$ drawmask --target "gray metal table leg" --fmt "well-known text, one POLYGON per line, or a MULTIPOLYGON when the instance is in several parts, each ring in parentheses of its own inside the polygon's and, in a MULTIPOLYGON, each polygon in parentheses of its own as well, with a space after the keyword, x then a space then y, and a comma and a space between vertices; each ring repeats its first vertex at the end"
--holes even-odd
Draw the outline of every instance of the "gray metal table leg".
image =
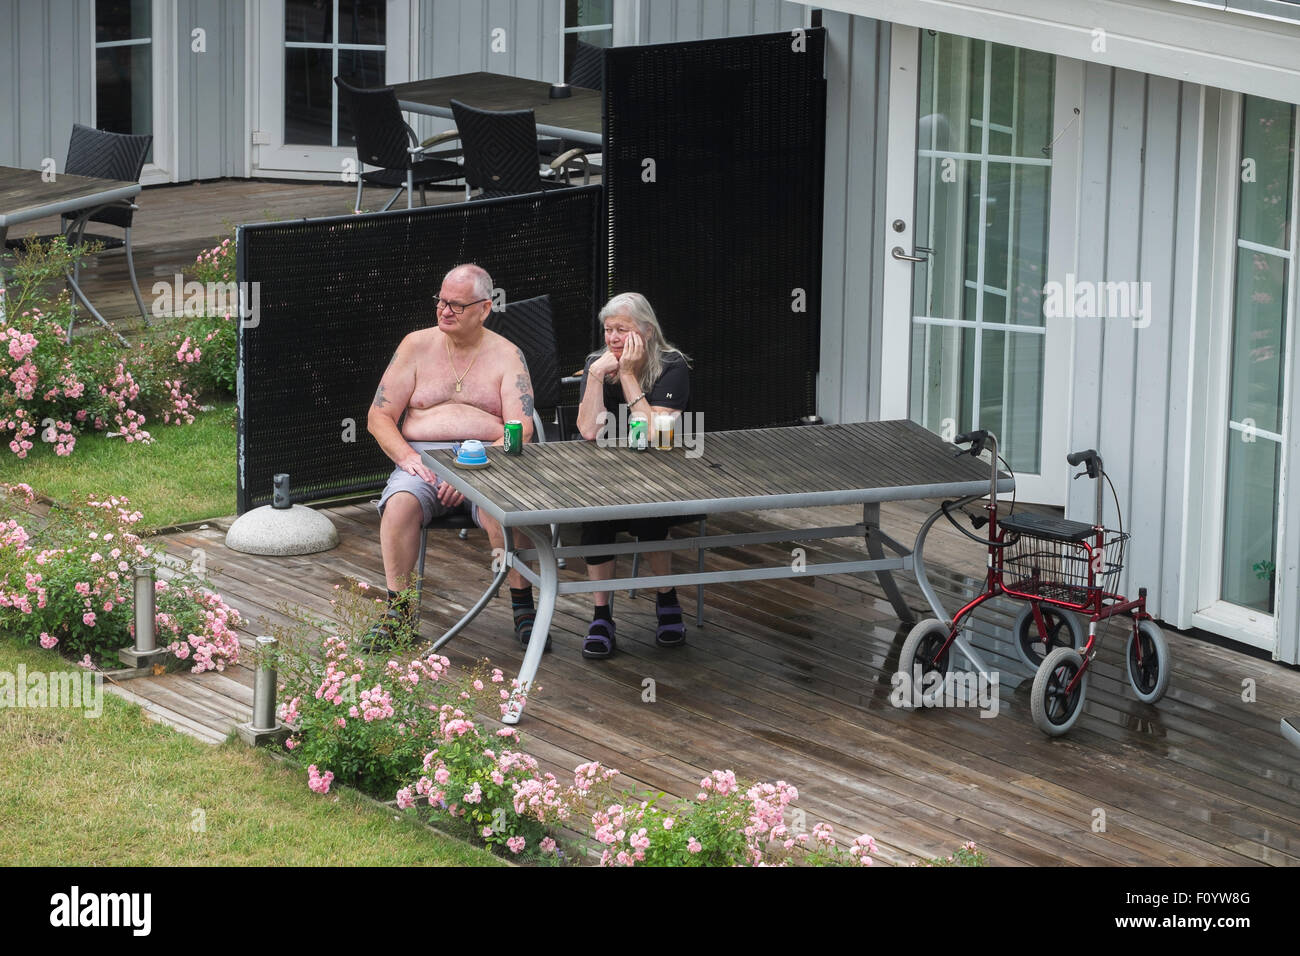
MULTIPOLYGON (((879 515, 880 507, 878 503, 865 503, 863 507, 863 522, 865 530, 865 542, 868 553, 873 559, 882 559, 886 557, 879 535, 879 515)), ((880 584, 900 621, 909 624, 915 622, 915 616, 903 598, 890 571, 882 570, 876 572, 880 584)))
MULTIPOLYGON (((558 585, 558 571, 555 554, 551 544, 549 528, 544 526, 536 529, 520 529, 529 532, 537 554, 538 573, 540 580, 537 610, 531 635, 518 678, 519 688, 526 694, 532 686, 544 652, 557 599, 558 585)), ((510 726, 519 722, 524 708, 524 701, 512 700, 510 708, 501 720, 510 726)))

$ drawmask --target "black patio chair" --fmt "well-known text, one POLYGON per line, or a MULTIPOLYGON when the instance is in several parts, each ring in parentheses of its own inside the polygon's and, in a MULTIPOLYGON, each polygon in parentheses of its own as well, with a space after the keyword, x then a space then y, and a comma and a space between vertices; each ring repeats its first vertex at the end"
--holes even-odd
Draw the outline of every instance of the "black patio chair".
POLYGON ((426 204, 425 187, 431 184, 451 181, 461 178, 464 170, 454 158, 459 152, 452 149, 430 154, 432 148, 457 138, 455 130, 441 133, 420 142, 412 128, 404 121, 393 88, 359 89, 336 76, 334 80, 353 127, 359 167, 355 208, 360 209, 364 185, 368 184, 397 190, 380 211, 387 211, 405 190, 407 197, 407 209, 412 208, 414 189, 419 188, 422 205, 426 204), (376 166, 380 169, 365 172, 365 166, 376 166))
MULTIPOLYGON (((533 386, 534 401, 533 418, 535 441, 543 443, 550 438, 564 440, 565 434, 558 427, 547 428, 542 411, 554 412, 560 401, 560 377, 558 371, 558 351, 555 340, 549 295, 509 303, 502 311, 489 313, 485 327, 505 337, 523 352, 533 386)), ((457 512, 433 520, 421 529, 416 585, 415 618, 417 622, 421 603, 428 535, 431 530, 457 530, 462 541, 467 539, 471 529, 476 527, 467 513, 457 512)), ((451 639, 498 590, 507 572, 503 567, 473 610, 440 639, 435 649, 451 639)), ((558 542, 558 528, 552 527, 552 540, 558 542)))
POLYGON ((570 85, 599 91, 604 89, 604 69, 603 48, 578 40, 576 44, 575 57, 568 74, 567 81, 570 85))
POLYGON ((479 199, 539 192, 569 185, 568 176, 575 163, 584 170, 584 184, 589 182, 589 167, 582 149, 572 149, 561 154, 547 164, 548 169, 563 176, 564 182, 549 181, 542 178, 535 117, 532 110, 491 111, 476 108, 453 99, 450 103, 463 148, 467 200, 474 189, 480 189, 479 199))
MULTIPOLYGON (((112 133, 74 123, 66 161, 62 171, 66 174, 131 182, 139 182, 153 135, 112 133)), ((132 200, 123 200, 94 211, 83 219, 73 215, 61 216, 61 225, 69 247, 98 242, 102 252, 124 247, 132 290, 145 325, 151 324, 141 293, 135 269, 131 236, 134 212, 139 208, 132 200), (85 233, 85 227, 90 223, 109 225, 123 230, 122 237, 85 233)), ((33 240, 29 238, 6 241, 8 248, 23 249, 33 240)), ((73 268, 73 282, 79 282, 80 261, 73 268)), ((67 327, 69 341, 76 313, 67 327)), ((45 242, 55 237, 42 235, 37 241, 45 242)), ((96 315, 105 327, 109 327, 101 316, 96 315)))

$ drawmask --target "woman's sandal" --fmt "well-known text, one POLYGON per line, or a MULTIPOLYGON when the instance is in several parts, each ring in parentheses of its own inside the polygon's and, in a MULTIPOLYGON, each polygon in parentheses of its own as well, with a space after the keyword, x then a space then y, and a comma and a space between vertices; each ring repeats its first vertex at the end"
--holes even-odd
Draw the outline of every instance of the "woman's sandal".
MULTIPOLYGON (((530 609, 526 614, 522 613, 515 615, 515 634, 522 647, 526 650, 529 644, 535 620, 535 615, 530 609)), ((552 643, 551 636, 548 632, 544 653, 550 651, 552 643)))
POLYGON ((660 622, 657 629, 655 640, 658 645, 666 647, 680 646, 686 643, 685 634, 685 626, 682 614, 682 609, 678 604, 669 606, 657 607, 657 612, 660 622), (664 623, 663 618, 676 616, 677 620, 669 623, 664 623))
POLYGON ((584 640, 581 653, 584 658, 591 659, 603 659, 613 656, 615 648, 615 626, 613 621, 597 618, 591 622, 588 634, 584 640))

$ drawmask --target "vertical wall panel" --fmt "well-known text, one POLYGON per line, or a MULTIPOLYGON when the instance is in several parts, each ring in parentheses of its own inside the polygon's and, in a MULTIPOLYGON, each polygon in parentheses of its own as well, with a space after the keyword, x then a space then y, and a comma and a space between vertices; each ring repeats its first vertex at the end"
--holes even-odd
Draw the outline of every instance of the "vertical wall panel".
POLYGON ((181 181, 243 175, 244 153, 243 144, 248 122, 244 115, 245 42, 244 6, 213 0, 182 0, 178 3, 175 31, 177 82, 177 152, 175 179, 181 181), (205 52, 192 50, 192 30, 205 30, 205 52))
POLYGON ((641 43, 649 44, 769 33, 792 29, 804 25, 805 4, 785 0, 669 0, 644 0, 640 5, 641 29, 641 43))
POLYGON ((47 156, 63 164, 73 122, 91 123, 90 83, 93 75, 92 54, 92 11, 90 0, 52 0, 48 3, 32 3, 19 0, 0 1, 0 107, 0 164, 36 168, 47 156))
POLYGON ((882 327, 884 206, 886 133, 888 114, 889 27, 874 20, 826 12, 823 21, 828 38, 827 168, 824 216, 823 263, 822 362, 818 386, 818 413, 829 422, 864 421, 879 413, 879 354, 882 327))

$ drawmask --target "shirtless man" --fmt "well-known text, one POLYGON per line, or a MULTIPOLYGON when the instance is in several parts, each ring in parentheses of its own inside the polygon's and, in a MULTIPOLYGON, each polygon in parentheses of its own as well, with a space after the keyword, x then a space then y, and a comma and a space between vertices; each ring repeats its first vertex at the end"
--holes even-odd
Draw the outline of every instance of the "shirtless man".
MULTIPOLYGON (((491 308, 493 281, 484 269, 471 264, 454 267, 443 280, 436 305, 437 325, 409 334, 402 340, 381 380, 368 415, 368 430, 396 466, 379 502, 381 545, 389 603, 385 617, 371 630, 369 645, 386 642, 409 616, 398 594, 413 584, 422 524, 461 506, 465 497, 431 473, 422 461, 419 451, 473 438, 501 446, 505 420, 522 421, 524 441, 532 439, 533 394, 524 354, 505 338, 483 327, 491 308)), ((516 635, 526 647, 534 614, 531 588, 513 568, 509 575, 516 635)), ((474 508, 473 519, 487 534, 493 548, 504 548, 504 536, 498 521, 474 508)))

